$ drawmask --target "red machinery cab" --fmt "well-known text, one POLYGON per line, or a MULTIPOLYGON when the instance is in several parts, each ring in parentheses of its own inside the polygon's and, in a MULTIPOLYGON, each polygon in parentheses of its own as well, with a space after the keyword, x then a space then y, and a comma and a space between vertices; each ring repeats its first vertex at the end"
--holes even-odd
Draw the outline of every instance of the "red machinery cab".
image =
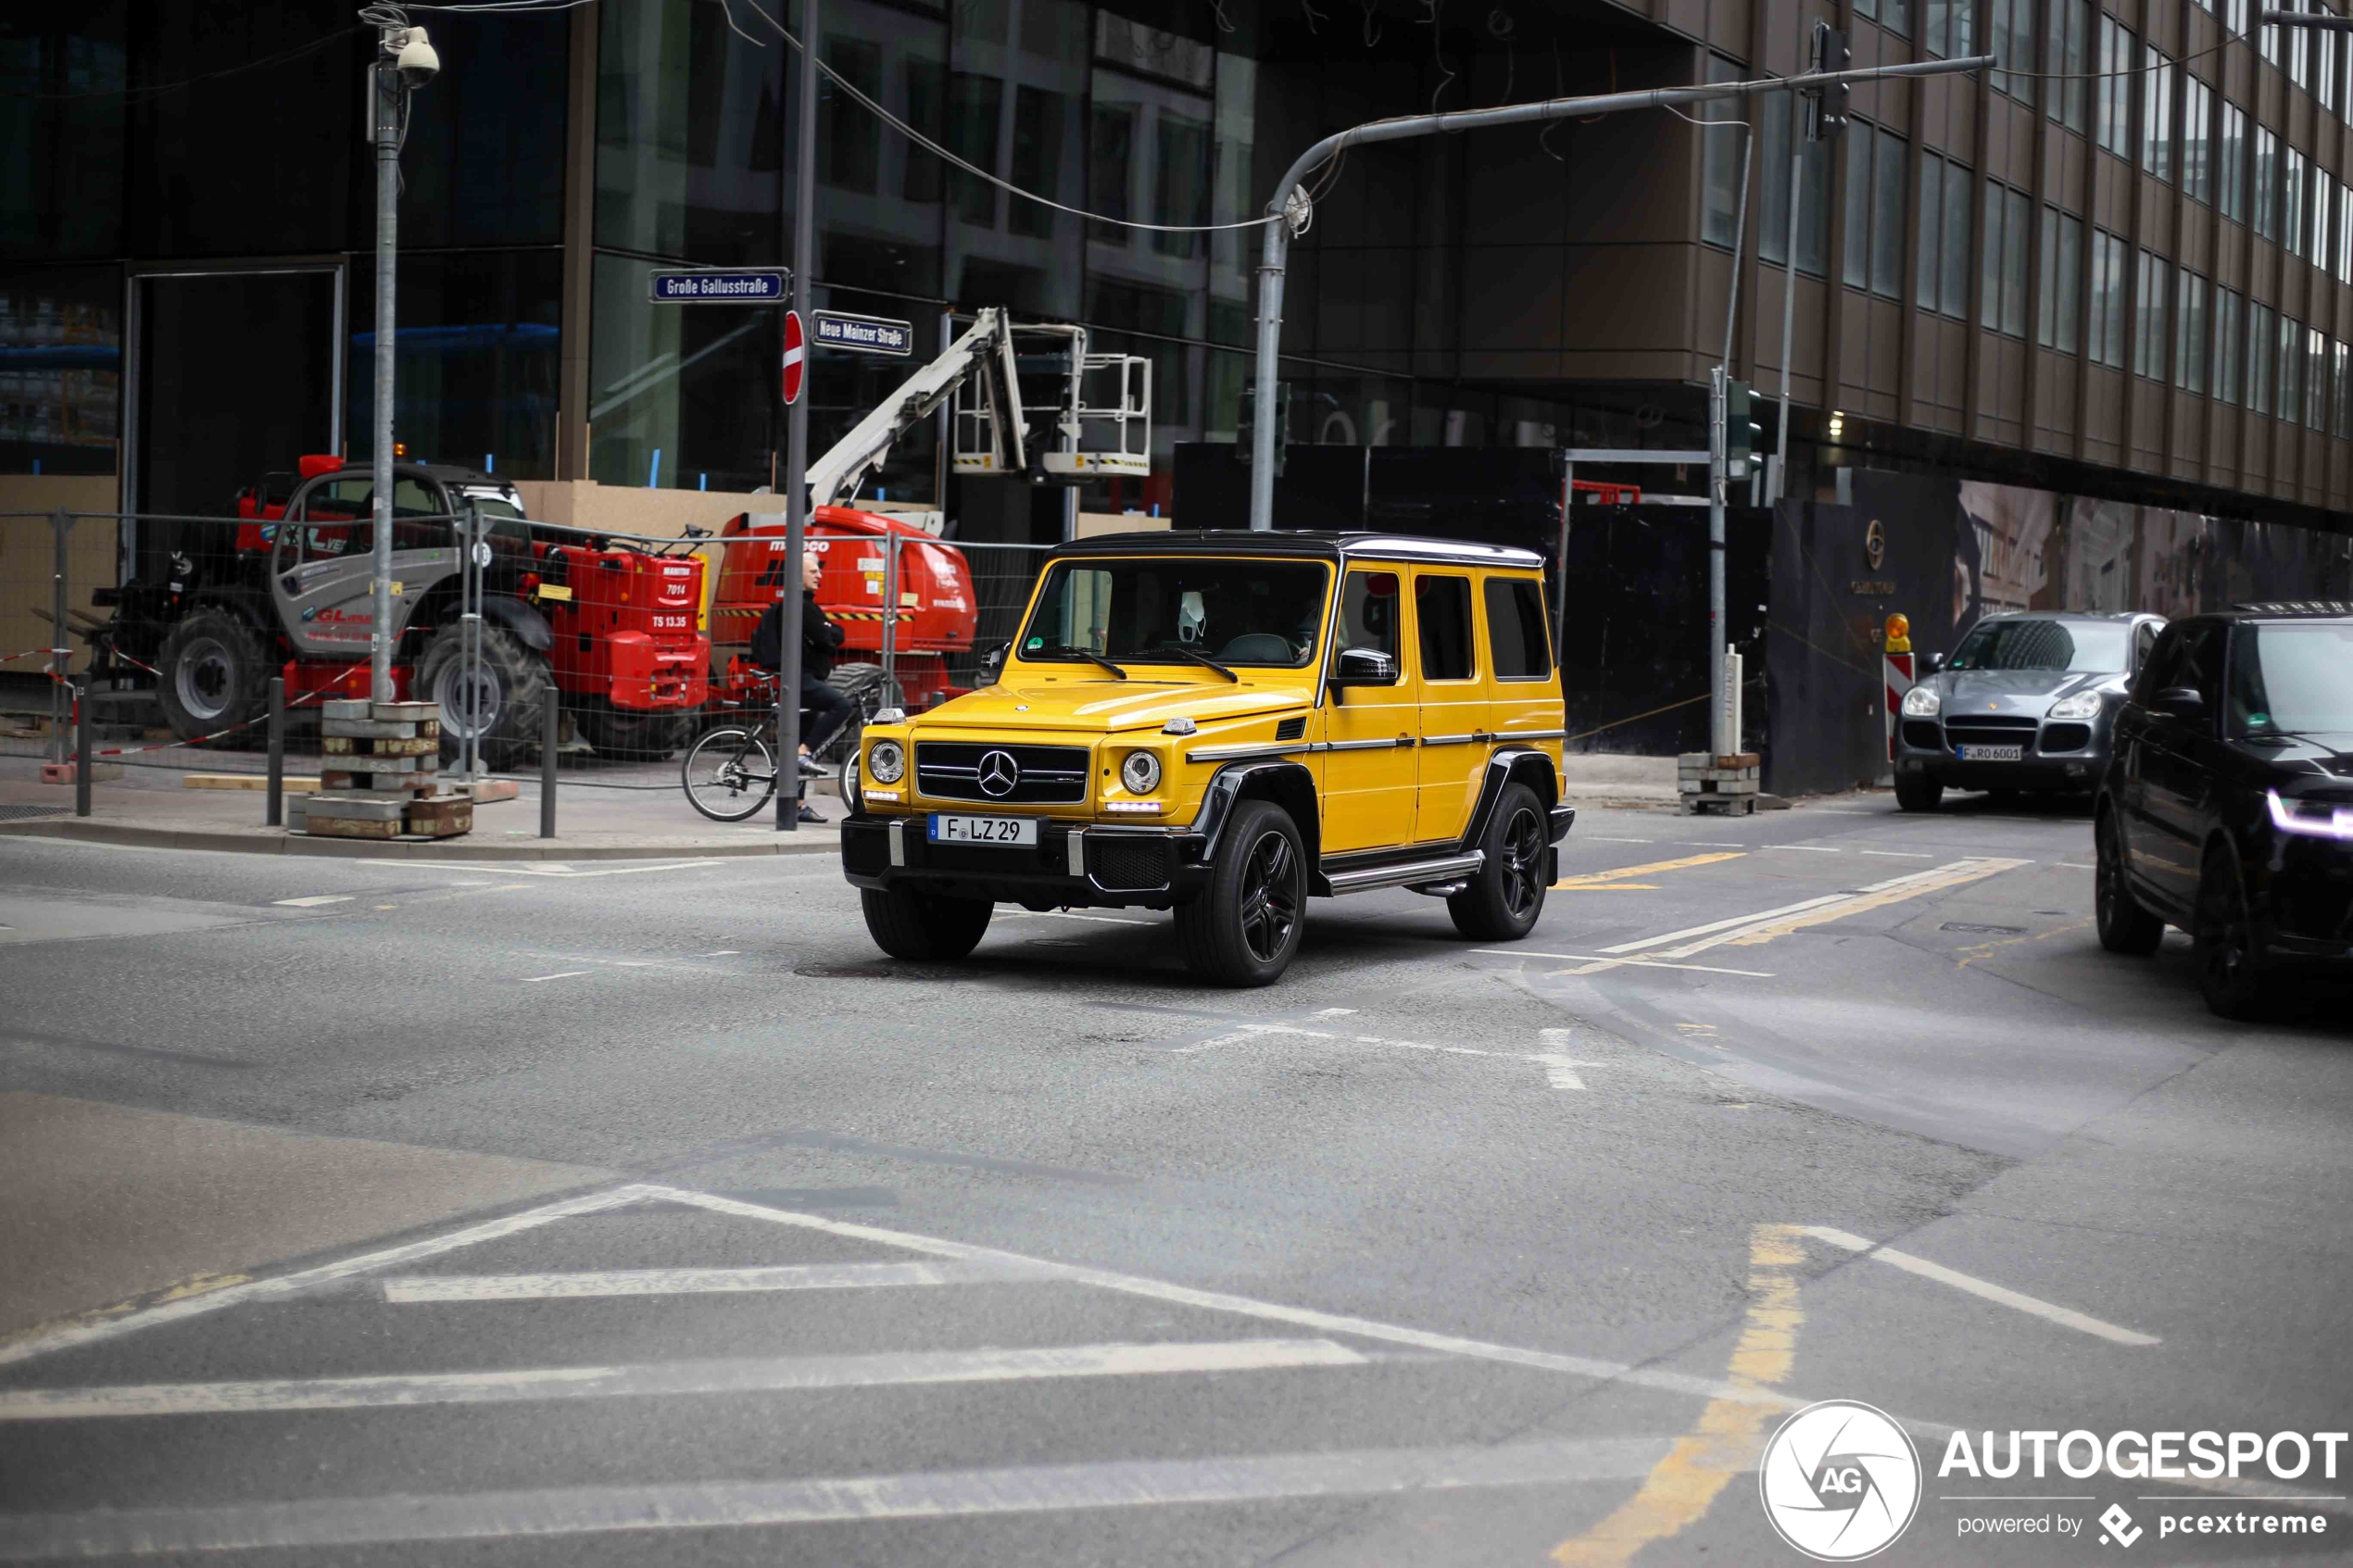
MULTIPOLYGON (((921 709, 957 693, 949 684, 945 656, 970 651, 978 616, 969 565, 963 551, 897 518, 847 508, 818 507, 809 527, 807 547, 822 563, 817 602, 846 633, 840 660, 881 662, 886 617, 896 613, 894 672, 911 709, 921 709), (889 538, 896 538, 898 606, 887 605, 889 538)), ((711 619, 712 641, 723 659, 747 645, 759 618, 788 588, 784 579, 786 530, 781 522, 752 523, 740 514, 720 531, 724 552, 711 619)))
POLYGON ((705 564, 694 555, 669 556, 567 545, 543 546, 539 585, 532 595, 554 633, 549 662, 560 689, 606 696, 615 709, 637 713, 694 710, 707 701, 711 645, 698 626, 705 564))

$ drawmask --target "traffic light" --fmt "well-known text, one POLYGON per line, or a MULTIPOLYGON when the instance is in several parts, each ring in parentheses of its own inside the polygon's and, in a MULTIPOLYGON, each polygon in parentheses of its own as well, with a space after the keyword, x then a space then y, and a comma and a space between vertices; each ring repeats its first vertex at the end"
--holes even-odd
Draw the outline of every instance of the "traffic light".
POLYGON ((1725 433, 1726 472, 1730 478, 1744 478, 1762 437, 1761 426, 1753 417, 1753 392, 1749 383, 1730 380, 1726 384, 1725 413, 1726 427, 1725 433))
MULTIPOLYGON (((1841 82, 1808 91, 1809 115, 1806 135, 1811 142, 1835 139, 1846 126, 1849 109, 1850 88, 1841 82)), ((1846 32, 1817 20, 1812 37, 1813 52, 1808 73, 1817 74, 1846 69, 1852 63, 1852 51, 1846 32)))

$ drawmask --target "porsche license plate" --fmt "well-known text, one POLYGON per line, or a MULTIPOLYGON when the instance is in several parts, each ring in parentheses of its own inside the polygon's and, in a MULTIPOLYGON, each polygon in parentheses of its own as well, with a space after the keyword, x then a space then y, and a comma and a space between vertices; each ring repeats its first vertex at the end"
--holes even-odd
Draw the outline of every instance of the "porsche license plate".
POLYGON ((1978 762, 2016 762, 2022 759, 2023 745, 1990 745, 1971 744, 1957 746, 1959 760, 1978 762))
POLYGON ((1035 847, 1039 842, 1038 819, 1030 817, 996 817, 935 813, 929 816, 928 839, 933 843, 989 846, 1035 847))

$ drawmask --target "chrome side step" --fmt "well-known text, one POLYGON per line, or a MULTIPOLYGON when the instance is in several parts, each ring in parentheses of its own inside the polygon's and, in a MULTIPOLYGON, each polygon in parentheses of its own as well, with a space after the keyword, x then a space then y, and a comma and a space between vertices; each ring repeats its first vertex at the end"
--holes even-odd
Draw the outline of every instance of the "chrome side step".
POLYGON ((1423 861, 1325 873, 1334 897, 1393 886, 1429 883, 1444 883, 1477 873, 1484 864, 1483 850, 1473 851, 1423 861))

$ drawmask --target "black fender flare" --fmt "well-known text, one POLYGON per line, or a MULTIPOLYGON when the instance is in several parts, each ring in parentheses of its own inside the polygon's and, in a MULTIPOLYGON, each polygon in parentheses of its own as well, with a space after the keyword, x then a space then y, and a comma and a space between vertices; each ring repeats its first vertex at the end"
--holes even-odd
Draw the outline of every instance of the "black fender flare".
POLYGON ((549 622, 537 609, 517 599, 485 595, 483 601, 483 612, 486 620, 497 622, 512 633, 529 650, 545 654, 552 649, 553 633, 549 622))
POLYGON ((1200 864, 1214 865, 1218 844, 1236 806, 1246 798, 1268 798, 1284 807, 1301 833, 1312 881, 1321 880, 1312 872, 1321 858, 1319 801, 1313 772, 1300 761, 1281 759, 1263 759, 1228 763, 1214 776, 1189 832, 1201 839, 1200 864))
POLYGON ((1490 754, 1479 797, 1460 847, 1465 851, 1482 843, 1494 809, 1506 784, 1516 782, 1525 784, 1535 793, 1548 815, 1548 843, 1558 844, 1567 834, 1575 818, 1574 809, 1560 806, 1557 773, 1552 758, 1541 750, 1504 746, 1490 754))

